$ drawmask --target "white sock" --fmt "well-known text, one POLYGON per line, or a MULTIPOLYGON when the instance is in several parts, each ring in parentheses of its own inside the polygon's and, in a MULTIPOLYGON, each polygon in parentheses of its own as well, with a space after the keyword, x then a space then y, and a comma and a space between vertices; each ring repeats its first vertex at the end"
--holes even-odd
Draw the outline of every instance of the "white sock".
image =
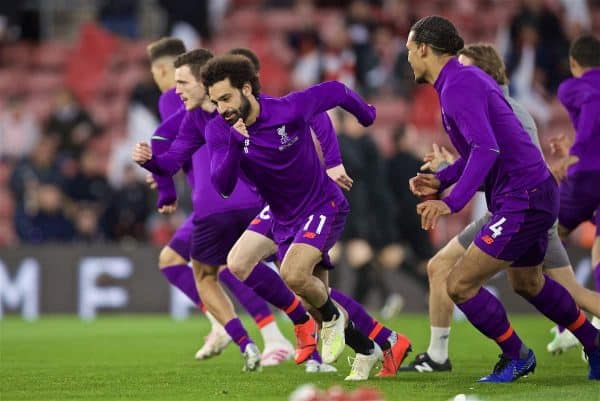
POLYGON ((222 328, 222 326, 216 319, 209 311, 206 311, 205 315, 209 320, 211 324, 211 330, 215 328, 222 328))
POLYGON ((435 327, 431 326, 430 343, 427 352, 431 359, 435 362, 440 364, 445 362, 448 358, 448 344, 450 329, 450 327, 435 327))
POLYGON ((270 342, 283 342, 288 341, 283 335, 279 329, 275 320, 263 326, 260 330, 265 345, 270 342))

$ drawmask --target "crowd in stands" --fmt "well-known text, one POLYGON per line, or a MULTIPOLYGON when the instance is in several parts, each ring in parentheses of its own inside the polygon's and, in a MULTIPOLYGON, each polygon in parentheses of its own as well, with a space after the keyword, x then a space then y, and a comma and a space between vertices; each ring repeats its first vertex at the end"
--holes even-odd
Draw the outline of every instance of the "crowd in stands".
POLYGON ((378 120, 367 130, 338 114, 333 114, 348 172, 356 182, 350 197, 353 206, 352 231, 344 238, 358 247, 358 255, 377 255, 382 264, 402 263, 410 255, 417 266, 469 221, 472 208, 443 221, 434 233, 422 232, 414 211, 418 200, 409 193, 407 181, 418 169, 421 157, 436 143, 450 145, 440 123, 438 100, 431 87, 415 85, 404 45, 411 25, 420 17, 437 13, 454 20, 466 42, 494 42, 506 61, 513 96, 526 106, 538 123, 543 147, 552 135, 573 132, 566 113, 556 100, 556 88, 569 74, 567 55, 570 40, 584 32, 600 32, 600 0, 299 0, 159 1, 152 2, 130 1, 96 1, 95 20, 81 22, 75 39, 27 37, 26 33, 36 30, 19 25, 18 10, 0 10, 0 247, 51 242, 148 241, 163 245, 191 207, 183 180, 179 180, 180 190, 179 212, 172 216, 159 216, 154 209, 154 195, 144 182, 145 172, 130 161, 132 145, 149 138, 158 123, 157 101, 160 94, 151 79, 144 47, 156 37, 141 37, 138 16, 150 2, 164 14, 162 34, 180 33, 190 46, 202 45, 218 53, 239 45, 251 48, 260 56, 263 91, 276 96, 326 80, 337 79, 354 88, 378 107, 378 120))

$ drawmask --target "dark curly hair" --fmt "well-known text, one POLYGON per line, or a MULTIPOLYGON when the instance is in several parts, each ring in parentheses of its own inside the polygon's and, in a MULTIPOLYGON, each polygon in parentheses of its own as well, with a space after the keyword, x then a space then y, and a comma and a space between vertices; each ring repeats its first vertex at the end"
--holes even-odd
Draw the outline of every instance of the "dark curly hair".
POLYGON ((194 77, 197 81, 201 81, 201 69, 208 61, 214 57, 213 53, 209 50, 202 48, 198 48, 178 56, 174 62, 175 69, 185 65, 189 66, 191 72, 194 77))
POLYGON ((596 37, 592 35, 583 35, 575 40, 570 47, 569 55, 582 67, 600 67, 600 40, 596 37))
POLYGON ((249 59, 252 63, 256 71, 259 72, 260 70, 260 61, 256 53, 251 50, 252 49, 246 48, 233 48, 228 51, 227 54, 238 55, 243 56, 249 59))
POLYGON ((447 54, 456 55, 458 51, 464 47, 464 42, 452 22, 440 16, 429 16, 421 19, 414 24, 411 29, 414 33, 413 40, 418 43, 424 43, 430 46, 436 54, 447 54))
POLYGON ((252 63, 246 56, 226 54, 212 59, 203 67, 201 74, 202 81, 207 90, 216 83, 228 79, 233 87, 241 90, 246 82, 251 85, 253 95, 257 98, 260 93, 260 83, 257 74, 257 72, 252 63))

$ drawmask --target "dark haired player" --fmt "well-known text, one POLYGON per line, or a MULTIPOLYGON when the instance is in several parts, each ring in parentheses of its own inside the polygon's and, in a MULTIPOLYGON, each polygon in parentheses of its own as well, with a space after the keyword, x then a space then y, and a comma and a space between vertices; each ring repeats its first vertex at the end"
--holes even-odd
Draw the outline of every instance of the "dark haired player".
MULTIPOLYGON (((558 89, 558 98, 567 110, 576 132, 574 142, 555 170, 555 174, 560 181, 559 233, 564 240, 577 226, 586 221, 592 221, 596 227, 596 235, 592 248, 592 262, 596 291, 600 291, 600 116, 600 40, 592 35, 583 35, 572 43, 569 53, 569 63, 573 77, 563 82, 558 89)), ((600 328, 600 316, 596 315, 593 321, 600 328)))
POLYGON ((420 196, 437 194, 455 183, 453 190, 442 200, 429 200, 418 205, 417 210, 425 230, 435 228, 438 217, 460 211, 480 187, 484 186, 491 219, 479 232, 460 260, 455 264, 447 279, 448 295, 478 330, 495 341, 503 351, 491 374, 479 379, 483 382, 511 382, 535 370, 535 356, 514 331, 499 300, 483 287, 484 283, 498 272, 508 268, 509 277, 515 291, 557 324, 567 327, 580 341, 589 357, 590 366, 589 379, 600 379, 600 332, 592 326, 566 289, 542 273, 541 266, 548 243, 547 232, 558 216, 558 188, 539 151, 522 127, 499 87, 490 76, 477 67, 460 65, 455 56, 465 45, 451 22, 441 17, 431 16, 419 20, 411 29, 407 42, 408 58, 417 82, 433 84, 440 98, 443 124, 461 158, 435 175, 420 174, 410 180, 411 191, 420 196))

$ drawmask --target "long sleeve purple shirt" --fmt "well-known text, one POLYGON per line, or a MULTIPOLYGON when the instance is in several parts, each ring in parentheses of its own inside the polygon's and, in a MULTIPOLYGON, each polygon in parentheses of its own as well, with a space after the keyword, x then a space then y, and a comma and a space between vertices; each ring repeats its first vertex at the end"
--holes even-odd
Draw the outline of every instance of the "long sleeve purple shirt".
POLYGON ((195 216, 199 218, 231 210, 249 208, 259 208, 263 203, 256 191, 245 182, 240 181, 228 200, 223 199, 215 189, 211 182, 210 173, 210 161, 207 147, 203 146, 205 142, 205 130, 207 124, 217 113, 209 113, 199 108, 185 113, 176 137, 167 151, 159 155, 153 155, 152 159, 142 166, 155 174, 166 176, 171 176, 191 160, 193 165, 192 198, 195 216))
POLYGON ((600 67, 588 71, 579 78, 569 78, 558 87, 558 97, 568 112, 576 132, 574 142, 570 150, 570 154, 579 157, 579 161, 568 168, 568 173, 570 177, 579 173, 590 172, 600 173, 600 67))
MULTIPOLYGON (((162 93, 160 97, 158 106, 161 119, 161 123, 157 128, 151 138, 151 146, 153 154, 161 154, 168 150, 170 145, 177 135, 181 122, 185 113, 184 105, 180 98, 175 92, 175 87, 162 93)), ((177 193, 173 179, 169 176, 161 176, 154 174, 153 177, 157 185, 158 196, 157 207, 159 208, 164 205, 173 203, 177 198, 177 193)), ((183 169, 187 176, 189 183, 192 177, 191 172, 191 163, 183 165, 183 169)))
MULTIPOLYGON (((247 127, 249 138, 242 136, 220 116, 210 122, 206 131, 206 138, 210 153, 212 182, 223 196, 228 196, 241 174, 252 183, 270 206, 272 212, 279 225, 290 226, 296 224, 325 202, 334 202, 347 205, 347 201, 339 188, 327 175, 315 151, 309 126, 315 117, 329 109, 339 106, 355 115, 363 125, 370 125, 375 119, 375 109, 367 104, 354 92, 339 82, 331 81, 279 98, 259 97, 260 113, 255 122, 247 127)), ((324 150, 327 165, 341 162, 341 156, 338 160, 328 150, 324 150)), ((318 136, 318 140, 328 149, 338 139, 318 136)), ((327 135, 336 136, 332 128, 327 135)))
POLYGON ((450 194, 443 199, 453 213, 461 210, 483 184, 490 211, 495 212, 495 201, 503 195, 512 192, 533 187, 549 177, 550 173, 540 151, 534 144, 517 118, 496 82, 484 72, 476 67, 461 65, 456 58, 451 58, 442 69, 434 85, 440 99, 444 127, 460 157, 455 163, 437 173, 442 190, 456 183, 450 194))

